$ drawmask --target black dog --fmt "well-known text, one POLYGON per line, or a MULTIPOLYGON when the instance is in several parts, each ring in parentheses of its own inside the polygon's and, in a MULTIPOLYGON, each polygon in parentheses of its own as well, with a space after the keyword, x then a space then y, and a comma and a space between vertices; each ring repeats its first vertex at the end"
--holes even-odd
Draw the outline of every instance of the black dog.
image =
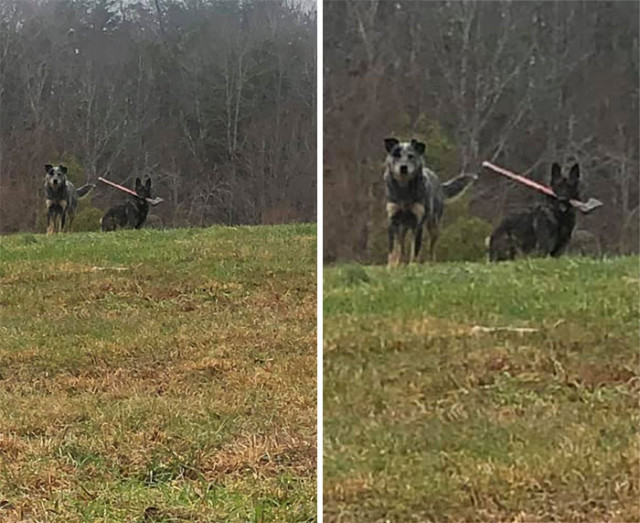
POLYGON ((118 205, 111 208, 107 211, 101 220, 101 227, 103 231, 113 231, 119 228, 131 228, 140 229, 145 223, 149 210, 149 204, 146 198, 151 198, 151 179, 147 179, 144 186, 139 178, 136 178, 135 190, 138 196, 131 196, 130 200, 123 204, 118 205))
POLYGON ((550 185, 557 197, 545 196, 545 202, 534 207, 522 213, 507 216, 492 233, 489 239, 489 261, 513 260, 518 255, 536 253, 540 255, 557 257, 563 253, 569 242, 576 222, 576 212, 573 206, 568 201, 572 199, 579 200, 579 165, 575 164, 571 169, 567 177, 562 175, 561 168, 558 163, 553 163, 551 171, 551 178, 550 185))
POLYGON ((386 207, 388 219, 389 254, 388 261, 389 265, 396 265, 407 261, 418 261, 422 243, 422 230, 426 226, 430 238, 429 251, 431 260, 435 260, 435 245, 439 235, 440 223, 443 214, 445 201, 461 194, 478 176, 465 173, 442 184, 436 174, 424 165, 425 144, 414 140, 410 142, 401 142, 394 138, 386 138, 385 145, 387 156, 384 177, 386 192, 386 207), (411 233, 411 246, 408 260, 405 251, 405 239, 407 231, 411 233))
POLYGON ((74 186, 66 177, 67 169, 63 164, 56 167, 46 163, 45 168, 46 174, 45 183, 45 187, 47 214, 47 234, 57 233, 69 228, 74 220, 78 199, 87 195, 96 185, 91 184, 87 184, 77 189, 74 186))

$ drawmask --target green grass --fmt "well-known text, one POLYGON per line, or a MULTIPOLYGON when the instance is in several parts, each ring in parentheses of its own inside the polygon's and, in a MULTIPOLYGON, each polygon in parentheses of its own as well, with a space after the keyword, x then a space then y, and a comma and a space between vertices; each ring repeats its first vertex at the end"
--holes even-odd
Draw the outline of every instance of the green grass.
POLYGON ((84 233, 49 236, 26 234, 0 237, 0 520, 139 521, 313 521, 316 513, 316 326, 316 238, 314 225, 127 231, 115 233, 84 233))
POLYGON ((396 269, 350 265, 325 269, 324 295, 324 521, 638 521, 640 505, 638 436, 639 348, 638 329, 639 257, 598 260, 567 258, 539 259, 500 264, 451 263, 396 269), (479 329, 474 327, 534 328, 533 332, 479 329))

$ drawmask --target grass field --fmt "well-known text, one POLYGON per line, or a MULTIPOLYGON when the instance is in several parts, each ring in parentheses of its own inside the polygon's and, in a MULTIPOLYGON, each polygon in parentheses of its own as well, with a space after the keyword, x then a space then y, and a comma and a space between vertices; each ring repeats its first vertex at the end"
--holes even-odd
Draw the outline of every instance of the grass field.
POLYGON ((314 521, 316 512, 316 226, 295 226, 222 228, 70 234, 57 236, 19 235, 0 237, 0 521, 314 521))
POLYGON ((382 267, 341 266, 325 270, 324 307, 324 487, 325 521, 497 521, 542 522, 599 521, 638 522, 640 518, 638 427, 639 359, 639 257, 624 257, 599 261, 574 258, 526 260, 496 265, 455 263, 388 270, 382 267), (495 327, 529 328, 533 331, 489 330, 495 327))

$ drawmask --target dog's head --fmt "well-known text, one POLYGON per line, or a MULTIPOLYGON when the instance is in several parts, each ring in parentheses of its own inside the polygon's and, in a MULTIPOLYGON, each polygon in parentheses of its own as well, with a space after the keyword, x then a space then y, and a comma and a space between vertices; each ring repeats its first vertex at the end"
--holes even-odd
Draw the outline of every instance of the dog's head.
POLYGON ((387 153, 386 163, 389 170, 394 178, 399 184, 404 185, 414 179, 418 174, 422 172, 424 155, 426 147, 424 143, 412 139, 410 142, 401 142, 395 138, 388 138, 384 140, 387 153))
POLYGON ((135 185, 135 190, 138 196, 138 198, 142 199, 151 198, 151 179, 147 178, 144 184, 141 182, 140 178, 136 178, 135 185))
POLYGON ((54 189, 56 189, 66 184, 66 177, 67 169, 64 165, 60 165, 57 167, 52 166, 50 163, 45 165, 46 176, 45 180, 47 185, 54 189))
POLYGON ((569 200, 574 199, 579 199, 579 188, 580 170, 577 162, 570 170, 568 176, 563 176, 561 168, 558 163, 553 163, 551 171, 551 176, 550 185, 557 197, 558 206, 562 212, 568 211, 571 207, 569 200))

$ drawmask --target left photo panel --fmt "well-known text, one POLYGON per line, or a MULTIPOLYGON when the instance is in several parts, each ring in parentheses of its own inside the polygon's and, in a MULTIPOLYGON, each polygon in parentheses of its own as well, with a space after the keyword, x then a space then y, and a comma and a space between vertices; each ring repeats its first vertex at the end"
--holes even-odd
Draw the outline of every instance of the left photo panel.
POLYGON ((311 0, 140 0, 0 0, 0 521, 315 521, 317 517, 317 359, 316 355, 317 277, 317 5, 311 0))

